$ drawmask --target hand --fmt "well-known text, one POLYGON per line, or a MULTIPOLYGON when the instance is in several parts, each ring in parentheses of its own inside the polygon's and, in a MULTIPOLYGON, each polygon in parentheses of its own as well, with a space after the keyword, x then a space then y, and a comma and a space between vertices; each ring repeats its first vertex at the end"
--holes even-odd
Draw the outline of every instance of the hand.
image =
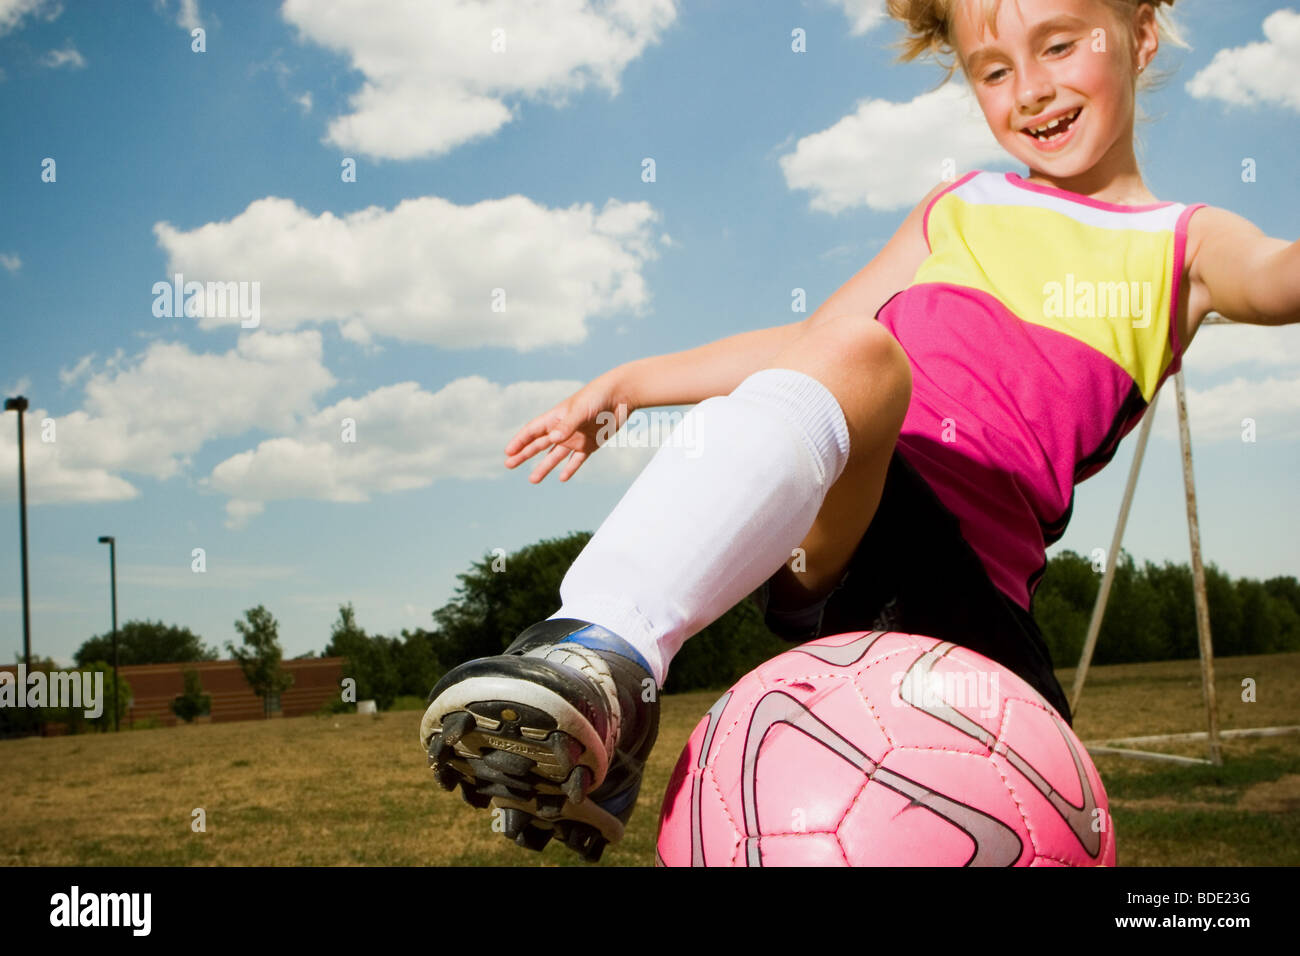
POLYGON ((633 406, 614 373, 606 373, 521 428, 505 448, 507 468, 512 468, 541 451, 550 447, 549 452, 529 477, 530 482, 539 483, 560 461, 569 458, 558 480, 566 481, 597 448, 624 424, 633 406))

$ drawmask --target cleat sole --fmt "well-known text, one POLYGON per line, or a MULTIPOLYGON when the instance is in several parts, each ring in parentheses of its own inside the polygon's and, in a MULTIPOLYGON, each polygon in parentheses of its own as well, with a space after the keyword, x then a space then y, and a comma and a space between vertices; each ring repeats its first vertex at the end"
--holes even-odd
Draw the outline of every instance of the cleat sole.
POLYGON ((493 829, 523 848, 540 851, 554 839, 590 862, 599 861, 606 846, 623 838, 628 807, 621 781, 604 808, 588 797, 615 771, 619 781, 639 770, 621 750, 615 755, 610 735, 619 739, 617 711, 612 719, 590 695, 599 687, 583 688, 581 673, 571 695, 567 685, 537 671, 540 664, 480 658, 466 663, 459 674, 454 669, 436 685, 421 720, 420 736, 439 786, 448 791, 459 787, 463 799, 477 809, 491 808, 493 829))
POLYGON ((591 724, 575 707, 558 694, 531 681, 506 675, 472 676, 450 686, 429 704, 421 722, 420 739, 431 752, 440 743, 435 759, 439 764, 449 759, 443 747, 463 757, 481 757, 487 748, 528 757, 534 764, 533 772, 556 783, 567 780, 576 762, 589 768, 594 785, 603 780, 609 767, 605 740, 599 738, 591 724), (519 716, 515 721, 503 718, 502 711, 512 711, 519 716))

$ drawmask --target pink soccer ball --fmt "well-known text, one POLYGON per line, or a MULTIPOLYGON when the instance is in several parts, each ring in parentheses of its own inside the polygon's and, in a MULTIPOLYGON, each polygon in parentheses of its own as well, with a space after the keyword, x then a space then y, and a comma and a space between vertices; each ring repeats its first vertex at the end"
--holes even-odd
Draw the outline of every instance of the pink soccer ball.
POLYGON ((656 863, 669 866, 1114 866, 1115 842, 1103 783, 1081 742, 1043 697, 1008 669, 968 649, 925 636, 873 631, 838 634, 804 644, 763 663, 725 693, 695 728, 669 782, 660 816, 656 863))

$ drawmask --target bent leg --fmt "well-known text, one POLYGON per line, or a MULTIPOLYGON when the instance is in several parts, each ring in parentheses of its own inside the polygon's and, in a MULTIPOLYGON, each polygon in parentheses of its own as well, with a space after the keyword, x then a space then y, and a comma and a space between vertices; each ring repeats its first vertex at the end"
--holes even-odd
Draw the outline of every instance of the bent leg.
POLYGON ((879 506, 890 461, 910 401, 912 376, 906 354, 894 338, 868 316, 848 315, 827 323, 823 328, 802 337, 773 359, 773 364, 800 370, 820 381, 832 392, 844 413, 850 434, 850 460, 828 493, 809 532, 800 544, 803 554, 788 561, 770 581, 770 598, 775 606, 805 607, 828 595, 840 580, 879 506))
MULTIPOLYGON (((901 349, 884 330, 863 316, 859 322, 826 322, 739 385, 730 395, 710 398, 693 408, 639 476, 567 572, 561 586, 562 607, 553 615, 598 623, 631 643, 644 657, 661 685, 671 660, 683 643, 763 584, 811 533, 830 492, 846 473, 850 480, 837 496, 841 508, 865 527, 875 503, 864 509, 855 499, 853 483, 870 479, 878 455, 886 458, 908 399, 906 364, 900 365, 901 349), (872 402, 884 402, 887 413, 873 413, 872 402)), ((821 543, 829 518, 815 539, 814 565, 823 573, 840 558, 821 543)), ((831 543, 845 535, 835 528, 831 543)))

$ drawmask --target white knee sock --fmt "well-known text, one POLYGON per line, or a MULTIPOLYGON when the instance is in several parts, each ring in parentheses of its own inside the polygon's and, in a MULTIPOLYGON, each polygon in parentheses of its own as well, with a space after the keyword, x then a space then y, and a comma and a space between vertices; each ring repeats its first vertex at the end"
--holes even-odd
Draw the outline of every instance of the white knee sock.
POLYGON ((602 625, 634 645, 649 662, 656 681, 662 687, 671 660, 683 643, 755 590, 785 562, 808 534, 828 491, 848 463, 849 434, 842 410, 829 390, 813 377, 791 369, 763 369, 744 380, 730 395, 708 398, 687 413, 569 568, 561 584, 562 607, 550 618, 577 618, 602 625))

